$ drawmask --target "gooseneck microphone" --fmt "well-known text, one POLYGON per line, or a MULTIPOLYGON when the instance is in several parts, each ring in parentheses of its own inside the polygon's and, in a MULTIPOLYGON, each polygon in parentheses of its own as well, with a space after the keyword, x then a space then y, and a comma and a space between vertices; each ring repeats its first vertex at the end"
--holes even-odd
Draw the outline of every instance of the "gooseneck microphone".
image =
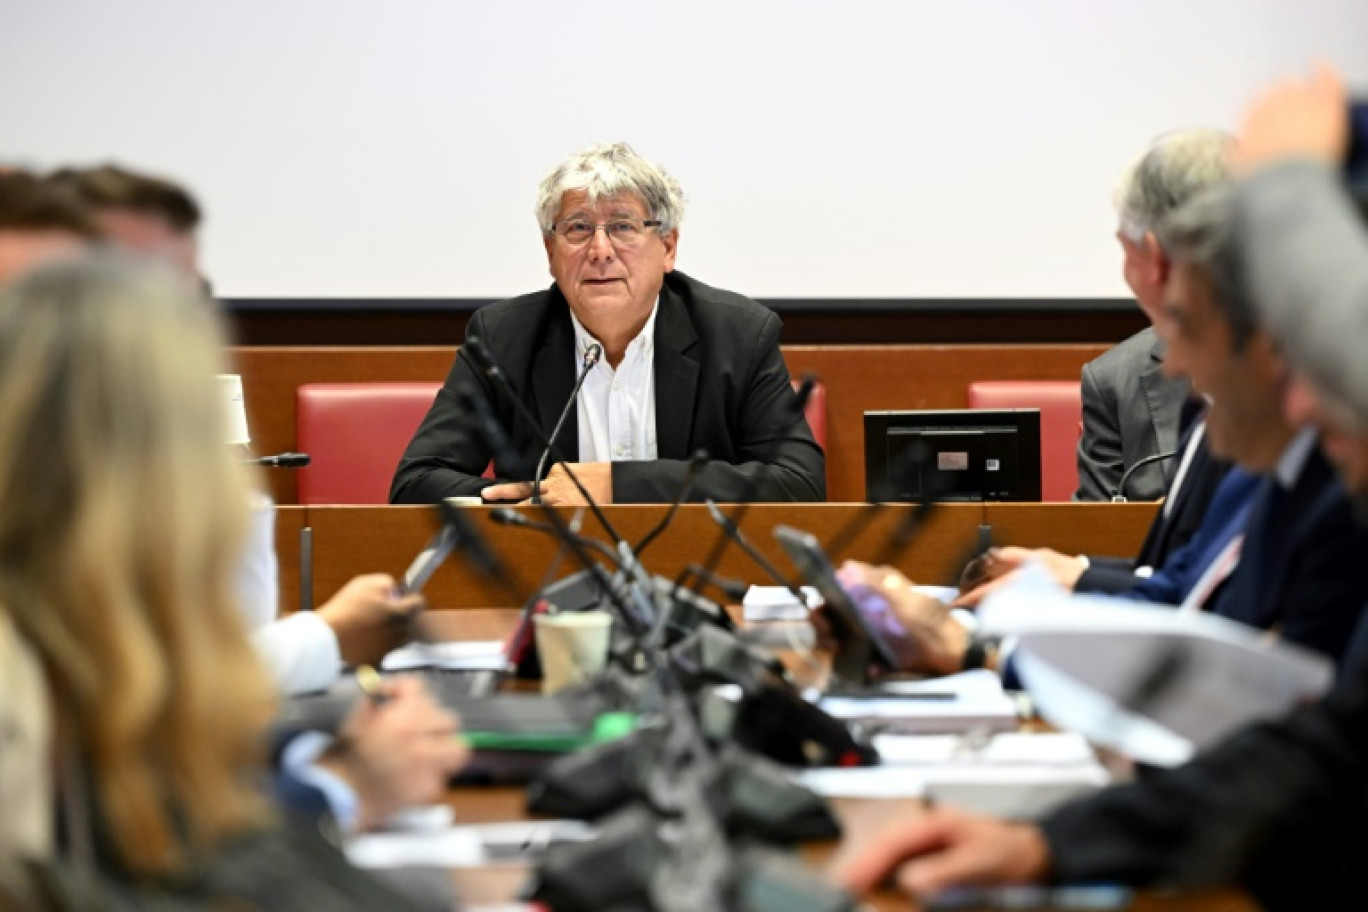
POLYGON ((551 524, 536 521, 509 507, 500 507, 490 511, 489 519, 497 524, 523 528, 556 537, 564 536, 571 537, 581 545, 592 549, 603 555, 615 569, 622 569, 618 553, 600 540, 571 533, 570 529, 560 530, 551 524))
POLYGON ((644 549, 653 541, 669 526, 683 502, 692 491, 702 467, 710 458, 706 450, 697 450, 687 464, 685 478, 670 507, 660 521, 643 536, 635 546, 634 551, 639 558, 644 549))
MULTIPOLYGON (((723 555, 733 541, 733 537, 729 534, 726 525, 719 524, 719 532, 708 553, 700 566, 701 572, 690 573, 686 570, 676 580, 676 589, 682 587, 684 579, 691 575, 695 577, 695 582, 690 588, 697 592, 703 586, 719 565, 723 555)), ((738 529, 750 507, 750 499, 759 485, 760 474, 753 465, 752 470, 745 483, 730 516, 726 517, 731 526, 738 529)), ((805 419, 805 407, 817 384, 817 377, 809 372, 804 376, 793 401, 791 418, 793 422, 805 419)))
POLYGON ((248 464, 279 468, 299 468, 308 466, 312 460, 309 454, 292 452, 286 452, 274 455, 251 458, 244 461, 248 464))
MULTIPOLYGON (((513 407, 519 417, 533 433, 535 438, 559 463, 567 462, 553 440, 548 438, 536 418, 522 401, 506 376, 478 336, 472 334, 461 347, 458 356, 465 356, 477 374, 487 377, 500 391, 513 407)), ((621 546, 625 541, 613 526, 594 499, 589 494, 576 474, 566 466, 566 473, 598 522, 614 543, 621 546)), ((485 423, 490 423, 482 416, 485 423)))
MULTIPOLYGON (((777 584, 785 588, 792 597, 801 605, 807 605, 807 601, 800 589, 773 565, 764 556, 744 535, 737 524, 723 513, 712 500, 708 500, 707 507, 710 517, 730 540, 734 542, 759 568, 777 584)), ((698 573, 699 578, 707 579, 704 574, 698 573)), ((709 567, 707 573, 712 574, 709 567)))
POLYGON ((547 444, 540 457, 534 474, 532 500, 533 504, 540 504, 541 481, 545 473, 547 461, 551 454, 553 444, 558 438, 564 424, 577 402, 579 393, 591 370, 601 360, 603 352, 602 346, 596 342, 590 344, 583 355, 582 368, 570 395, 558 418, 547 444))
POLYGON ((1135 471, 1144 466, 1169 459, 1178 454, 1178 449, 1168 452, 1152 455, 1137 461, 1124 472, 1116 489, 1111 498, 1112 503, 1124 503, 1129 502, 1124 494, 1127 483, 1135 471))

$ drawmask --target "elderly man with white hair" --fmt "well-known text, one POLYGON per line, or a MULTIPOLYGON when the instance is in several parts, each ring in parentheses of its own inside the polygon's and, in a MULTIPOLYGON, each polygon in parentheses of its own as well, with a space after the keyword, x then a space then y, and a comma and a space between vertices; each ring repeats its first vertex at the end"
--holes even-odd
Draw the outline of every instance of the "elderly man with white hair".
MULTIPOLYGON (((1084 366, 1082 373, 1083 435, 1078 448, 1079 487, 1073 499, 1083 501, 1109 501, 1117 492, 1132 500, 1155 500, 1163 497, 1178 458, 1137 466, 1143 459, 1178 450, 1181 410, 1189 392, 1186 380, 1162 375, 1164 345, 1152 324, 1084 366), (1121 487, 1124 474, 1134 467, 1134 471, 1121 487)), ((1171 259, 1161 245, 1155 230, 1164 217, 1204 190, 1227 179, 1226 155, 1231 137, 1210 127, 1173 131, 1158 138, 1125 172, 1114 195, 1119 221, 1116 235, 1123 251, 1123 276, 1150 324, 1159 322, 1165 286, 1172 268, 1171 259)))
MULTIPOLYGON (((541 183, 536 211, 554 284, 550 288, 487 306, 471 317, 466 341, 479 338, 541 430, 530 429, 504 393, 462 352, 398 466, 389 497, 396 503, 429 503, 447 496, 480 494, 488 503, 530 499, 544 436, 552 437, 581 371, 587 369, 582 392, 553 442, 593 498, 603 504, 672 501, 695 471, 690 489, 693 500, 819 501, 825 499, 824 456, 803 417, 779 349, 780 321, 772 311, 742 296, 706 285, 674 269, 684 203, 679 184, 663 170, 622 143, 585 148, 556 166, 541 183), (510 455, 495 452, 475 414, 482 399, 511 440, 510 455), (694 470, 689 461, 701 449, 708 460, 694 470), (480 478, 492 459, 496 481, 480 478)), ((540 482, 540 499, 551 504, 580 503, 581 495, 561 465, 554 465, 540 482)))

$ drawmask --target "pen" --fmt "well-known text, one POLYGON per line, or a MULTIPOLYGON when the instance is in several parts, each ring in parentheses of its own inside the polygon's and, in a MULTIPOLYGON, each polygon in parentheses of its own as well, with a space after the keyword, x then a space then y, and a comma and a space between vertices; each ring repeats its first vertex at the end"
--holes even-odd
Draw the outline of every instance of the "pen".
POLYGON ((838 690, 828 692, 822 695, 829 698, 888 701, 953 701, 959 699, 960 695, 954 692, 943 691, 891 692, 875 690, 838 690))

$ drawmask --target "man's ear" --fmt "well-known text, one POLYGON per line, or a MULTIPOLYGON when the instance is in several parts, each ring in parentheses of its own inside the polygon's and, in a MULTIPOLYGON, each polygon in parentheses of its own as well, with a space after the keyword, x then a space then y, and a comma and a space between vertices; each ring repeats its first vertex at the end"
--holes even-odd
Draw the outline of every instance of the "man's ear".
POLYGON ((554 278, 553 261, 553 247, 555 240, 555 236, 551 233, 543 232, 542 237, 548 261, 548 270, 554 278))
POLYGON ((1155 285, 1162 286, 1167 282, 1171 269, 1172 264, 1153 231, 1147 232, 1142 241, 1146 278, 1155 285))
POLYGON ((679 233, 677 228, 660 236, 665 247, 665 255, 663 261, 664 272, 669 273, 673 271, 677 252, 679 233))

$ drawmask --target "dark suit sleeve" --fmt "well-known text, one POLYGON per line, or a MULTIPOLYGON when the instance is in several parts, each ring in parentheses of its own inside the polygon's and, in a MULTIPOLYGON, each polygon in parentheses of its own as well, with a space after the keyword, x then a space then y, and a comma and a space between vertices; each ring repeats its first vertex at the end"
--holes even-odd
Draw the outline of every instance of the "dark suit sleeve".
POLYGON ((1074 501, 1095 502, 1107 502, 1118 486, 1124 469, 1121 432, 1115 392, 1100 386, 1093 363, 1084 365, 1081 375, 1081 393, 1083 432, 1077 450, 1077 462, 1079 486, 1073 497, 1074 501))
POLYGON ((1108 789, 1058 810, 1041 823, 1052 852, 1054 877, 1067 882, 1117 880, 1139 885, 1239 883, 1272 908, 1339 908, 1311 902, 1311 897, 1335 897, 1362 848, 1368 778, 1368 665, 1360 661, 1346 685, 1319 704, 1296 712, 1281 722, 1248 728, 1183 767, 1149 776, 1134 784, 1108 789))
MULTIPOLYGON (((479 377, 459 353, 433 404, 399 462, 390 491, 390 502, 394 504, 431 504, 449 496, 472 496, 494 482, 480 477, 490 462, 491 453, 481 434, 457 403, 455 390, 463 384, 492 403, 495 394, 483 377, 479 377)), ((467 335, 483 335, 484 329, 480 311, 476 311, 468 324, 467 335)))
POLYGON ((1091 593, 1116 594, 1129 591, 1144 579, 1135 575, 1133 568, 1133 561, 1112 557, 1101 557, 1089 556, 1090 565, 1080 576, 1072 590, 1077 593, 1091 593))
MULTIPOLYGON (((752 351, 752 366, 740 400, 733 434, 735 461, 710 460, 701 471, 689 499, 693 500, 780 502, 824 501, 826 496, 824 454, 815 441, 798 405, 779 347, 780 321, 772 312, 766 318, 752 351)), ((688 463, 680 460, 613 462, 613 498, 620 502, 665 502, 674 500, 685 481, 688 463)), ((668 420, 668 416, 658 414, 657 420, 668 420)))

